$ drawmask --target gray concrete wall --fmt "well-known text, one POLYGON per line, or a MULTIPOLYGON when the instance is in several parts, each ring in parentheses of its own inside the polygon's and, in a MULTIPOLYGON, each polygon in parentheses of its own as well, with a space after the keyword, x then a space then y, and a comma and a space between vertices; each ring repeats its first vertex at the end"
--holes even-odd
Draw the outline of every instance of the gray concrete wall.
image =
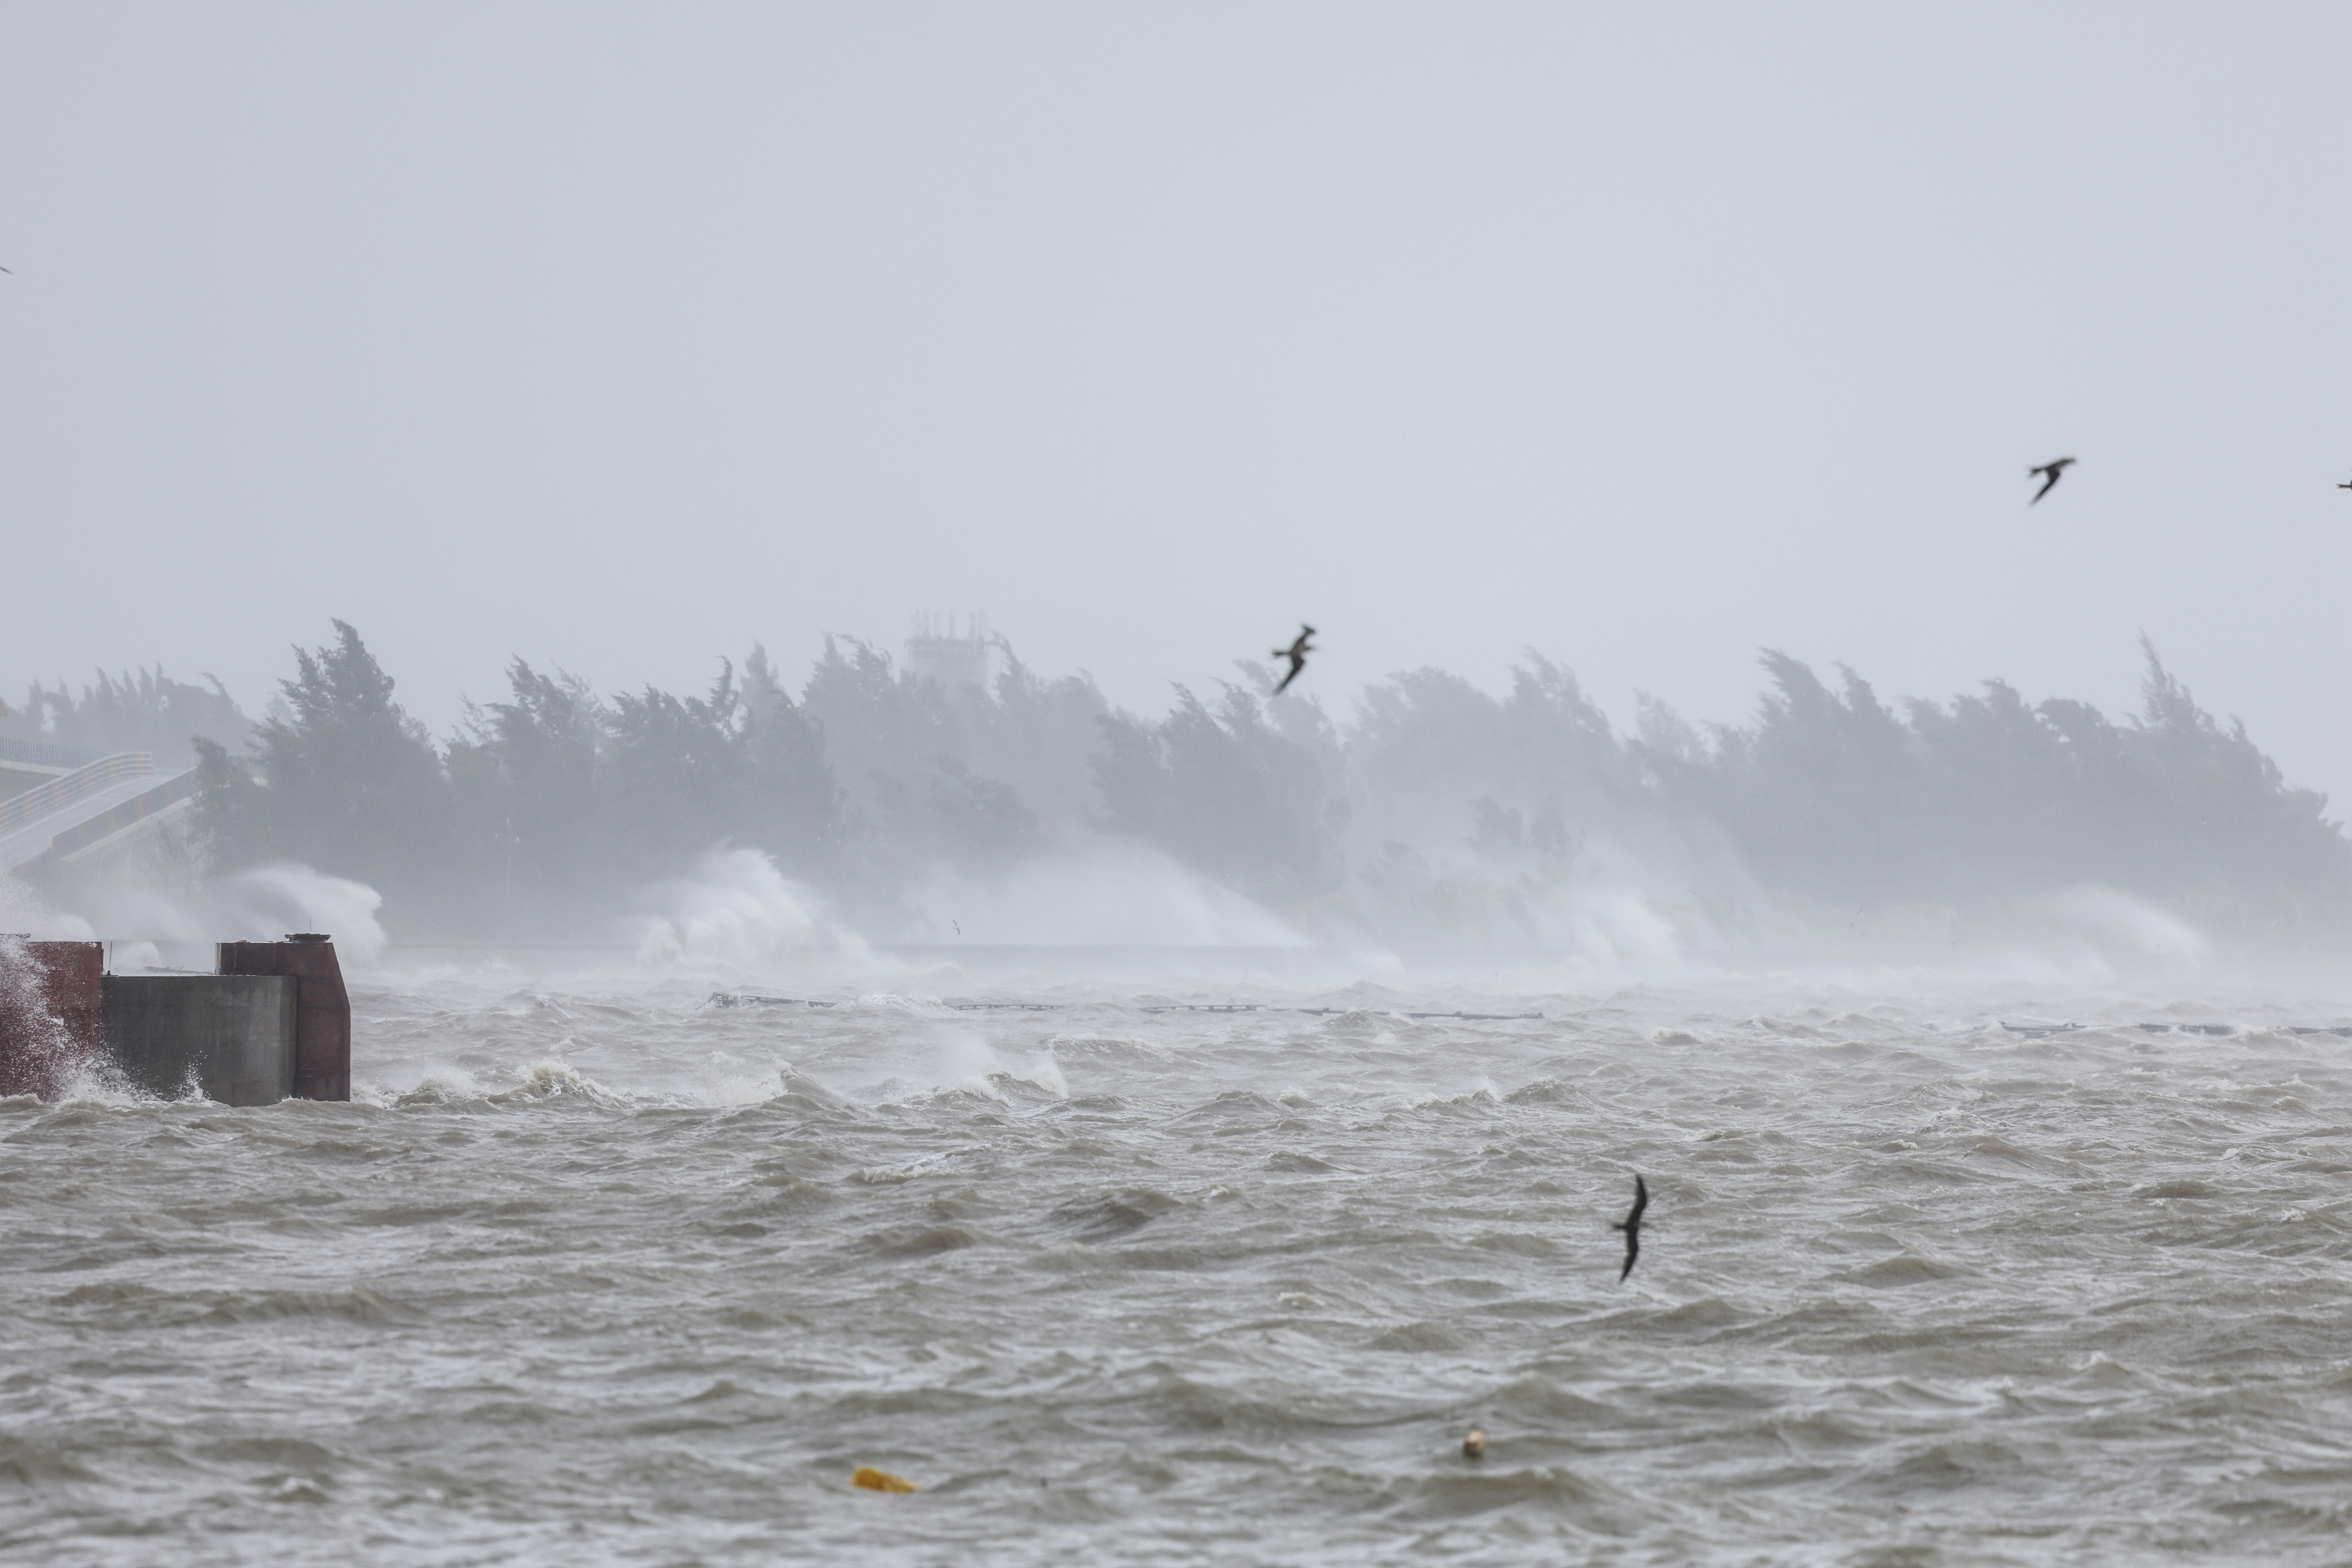
POLYGON ((182 1093, 192 1070, 205 1098, 231 1105, 270 1105, 294 1093, 296 1067, 298 980, 289 975, 226 975, 221 976, 104 977, 101 1032, 106 1048, 131 1083, 162 1096, 182 1093))

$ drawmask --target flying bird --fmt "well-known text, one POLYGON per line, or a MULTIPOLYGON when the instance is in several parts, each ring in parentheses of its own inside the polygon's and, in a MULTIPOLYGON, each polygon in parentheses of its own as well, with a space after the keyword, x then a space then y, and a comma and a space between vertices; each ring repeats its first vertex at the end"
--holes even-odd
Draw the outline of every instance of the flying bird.
POLYGON ((2036 503, 2053 487, 2065 469, 2077 461, 2073 456, 2058 458, 2048 464, 2029 469, 2029 476, 2038 475, 2046 476, 2045 482, 2031 499, 2029 505, 2036 503))
POLYGON ((2341 488, 2352 489, 2352 481, 2347 481, 2336 486, 2341 488))
POLYGON ((1303 670, 1307 653, 1312 651, 1309 640, 1315 633, 1315 627, 1302 623, 1301 632, 1288 648, 1272 650, 1274 657, 1288 659, 1291 667, 1276 689, 1274 695, 1280 695, 1303 670))
POLYGON ((1647 1185, 1637 1172, 1635 1198, 1625 1221, 1612 1223, 1612 1228, 1623 1233, 1626 1246, 1625 1257, 1620 1278, 1621 1283, 1627 1278, 1638 1257, 1639 1249, 1639 1233, 1643 1215, 1648 1204, 1647 1185))

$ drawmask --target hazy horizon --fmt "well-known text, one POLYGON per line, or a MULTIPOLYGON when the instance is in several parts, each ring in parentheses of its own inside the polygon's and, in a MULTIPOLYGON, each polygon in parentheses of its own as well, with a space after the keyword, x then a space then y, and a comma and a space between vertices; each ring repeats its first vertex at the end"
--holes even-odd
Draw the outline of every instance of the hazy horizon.
POLYGON ((2341 8, 1982 7, 1940 16, 1846 7, 1661 14, 1348 6, 642 12, 594 5, 371 11, 244 5, 142 15, 23 3, 0 15, 0 505, 17 593, 0 626, 0 691, 136 664, 216 674, 251 707, 332 616, 364 627, 415 714, 443 733, 515 653, 617 686, 697 690, 740 638, 799 666, 832 631, 897 644, 911 610, 986 610, 1037 668, 1089 671, 1115 705, 1156 712, 1173 681, 1202 688, 1310 621, 1324 631, 1311 687, 1337 706, 1391 672, 1435 665, 1496 689, 1524 648, 1568 664, 1622 727, 1646 690, 1700 722, 1740 723, 1754 708, 1756 649, 1868 671, 1881 692, 1939 698, 1991 677, 2127 711, 2144 632, 2215 712, 2242 716, 2294 779, 2352 800, 2337 600, 2352 561, 2351 356, 2352 108, 2336 78, 2352 27, 2341 8), (2081 461, 2038 507, 2025 468, 2064 454, 2081 461))
POLYGON ((0 723, 0 734, 196 763, 187 812, 88 852, 27 862, 6 906, 44 932, 177 944, 289 923, 353 944, 626 944, 656 973, 680 962, 746 975, 856 968, 872 943, 900 948, 1333 948, 1456 964, 1638 977, 1783 958, 1910 962, 1935 972, 2208 971, 2209 960, 2329 956, 2352 925, 2352 839, 2239 727, 2218 720, 2146 644, 2137 711, 2114 717, 2064 697, 2033 705, 2000 683, 1937 703, 1887 702, 1860 671, 1819 672, 1778 653, 1751 722, 1704 731, 1654 701, 1630 729, 1612 724, 1570 671, 1530 655, 1499 695, 1433 668, 1393 677, 1339 716, 1312 695, 1277 695, 1265 664, 1151 715, 1118 708, 1087 678, 1007 661, 981 637, 890 653, 845 640, 801 673, 754 648, 699 691, 612 690, 518 659, 504 693, 441 738, 418 725, 359 629, 338 622, 333 641, 306 651, 259 725, 220 693, 152 675, 0 723))

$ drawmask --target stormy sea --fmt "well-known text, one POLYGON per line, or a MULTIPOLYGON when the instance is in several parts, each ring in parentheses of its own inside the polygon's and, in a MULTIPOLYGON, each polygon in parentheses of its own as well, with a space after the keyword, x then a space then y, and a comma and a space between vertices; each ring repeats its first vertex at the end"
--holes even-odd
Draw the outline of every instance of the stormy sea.
POLYGON ((916 962, 801 986, 596 964, 536 971, 394 956, 354 973, 354 1100, 245 1108, 141 1098, 94 1080, 57 1101, 0 1101, 6 1375, 0 1385, 0 1547, 43 1563, 2000 1563, 2344 1561, 2352 1489, 2352 1007, 2327 990, 2149 979, 1754 973, 1553 985, 1272 967, 1096 974, 916 962), (1629 1278, 1617 1232, 1639 1173, 1652 1197, 1629 1278), (860 1466, 906 1478, 908 1493, 853 1487, 860 1466))

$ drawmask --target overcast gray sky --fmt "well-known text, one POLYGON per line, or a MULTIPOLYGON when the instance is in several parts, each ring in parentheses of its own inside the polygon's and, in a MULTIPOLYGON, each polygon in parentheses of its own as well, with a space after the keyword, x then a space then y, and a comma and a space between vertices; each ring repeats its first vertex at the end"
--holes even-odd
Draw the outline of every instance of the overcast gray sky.
POLYGON ((1706 720, 1752 710, 1759 645, 1858 667, 1884 694, 1944 696, 1984 678, 2130 707, 2143 630, 2210 707, 2242 716, 2293 776, 2352 803, 2352 8, 2345 5, 0 5, 0 689, 141 662, 218 674, 251 710, 334 615, 359 625, 420 717, 445 728, 515 653, 614 685, 698 686, 757 638, 794 669, 834 631, 899 643, 913 610, 984 610, 1037 668, 1091 671, 1116 701, 1158 712, 1172 679, 1205 685, 1314 620, 1327 649, 1305 683, 1341 714, 1363 681, 1431 663, 1495 686, 1524 646, 1568 663, 1622 719, 1641 687, 1706 720), (2082 462, 2037 507, 2025 467, 2063 454, 2082 462))

